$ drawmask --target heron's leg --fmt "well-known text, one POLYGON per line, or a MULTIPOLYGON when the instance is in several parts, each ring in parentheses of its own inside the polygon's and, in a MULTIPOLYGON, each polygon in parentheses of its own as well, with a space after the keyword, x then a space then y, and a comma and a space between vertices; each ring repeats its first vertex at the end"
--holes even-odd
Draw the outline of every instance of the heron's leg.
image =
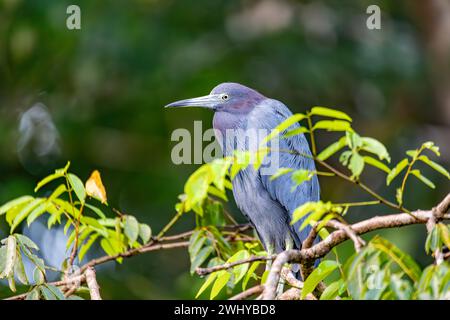
MULTIPOLYGON (((274 249, 274 245, 270 244, 268 244, 266 245, 267 249, 267 253, 269 257, 270 256, 273 255, 275 250, 274 249)), ((267 260, 265 270, 267 271, 271 269, 272 265, 272 260, 267 260)))
MULTIPOLYGON (((285 280, 283 277, 280 277, 280 280, 277 289, 277 296, 282 294, 284 290, 285 280)), ((285 247, 286 250, 289 250, 294 248, 294 243, 289 234, 286 238, 285 247)))

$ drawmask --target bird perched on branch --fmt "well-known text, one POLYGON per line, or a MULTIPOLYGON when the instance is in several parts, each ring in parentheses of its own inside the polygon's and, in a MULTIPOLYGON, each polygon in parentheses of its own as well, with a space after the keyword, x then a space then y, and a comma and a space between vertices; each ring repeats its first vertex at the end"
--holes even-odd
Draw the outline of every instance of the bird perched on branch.
MULTIPOLYGON (((234 198, 238 207, 253 226, 266 250, 269 254, 276 253, 292 248, 300 249, 303 242, 309 233, 310 227, 299 231, 302 220, 298 221, 295 225, 291 225, 292 214, 296 208, 309 201, 318 201, 320 193, 318 179, 315 175, 294 189, 292 188, 291 173, 282 176, 276 179, 271 179, 271 175, 263 173, 263 168, 255 170, 253 166, 249 166, 244 170, 240 171, 232 181, 234 198)), ((241 137, 243 132, 264 132, 268 133, 293 114, 281 101, 268 98, 256 91, 243 85, 235 83, 222 83, 215 87, 209 95, 170 103, 165 107, 202 107, 211 109, 215 112, 213 121, 216 137, 225 155, 231 155, 234 149, 245 151, 255 151, 249 143, 247 137, 241 137)), ((278 140, 278 151, 271 150, 272 160, 275 151, 279 168, 304 169, 310 171, 315 171, 315 165, 311 155, 308 143, 303 133, 278 140)), ((298 128, 300 124, 296 123, 289 128, 298 128)))

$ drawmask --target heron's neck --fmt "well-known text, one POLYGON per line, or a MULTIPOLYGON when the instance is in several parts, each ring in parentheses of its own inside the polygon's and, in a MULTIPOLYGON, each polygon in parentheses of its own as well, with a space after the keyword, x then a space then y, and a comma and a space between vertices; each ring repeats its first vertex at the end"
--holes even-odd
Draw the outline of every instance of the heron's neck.
POLYGON ((221 111, 217 111, 214 115, 213 122, 213 128, 219 131, 223 134, 225 134, 227 130, 245 129, 246 123, 245 119, 245 115, 239 114, 234 114, 226 112, 221 111))

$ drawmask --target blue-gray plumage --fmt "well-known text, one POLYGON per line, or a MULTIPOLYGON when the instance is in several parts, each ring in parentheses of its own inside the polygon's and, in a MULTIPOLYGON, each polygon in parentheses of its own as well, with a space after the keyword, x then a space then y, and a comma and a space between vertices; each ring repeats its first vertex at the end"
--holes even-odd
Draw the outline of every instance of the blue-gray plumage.
MULTIPOLYGON (((300 185, 292 191, 291 173, 284 175, 272 181, 269 175, 262 174, 261 169, 255 171, 252 165, 243 170, 232 180, 234 197, 238 207, 254 227, 262 243, 269 253, 277 253, 289 248, 300 248, 309 232, 310 228, 299 231, 300 221, 293 226, 290 223, 294 210, 306 201, 319 201, 319 184, 316 176, 300 185)), ((289 109, 281 102, 264 96, 251 88, 235 83, 222 83, 214 88, 210 94, 202 97, 178 101, 167 105, 167 107, 196 106, 215 110, 213 125, 220 144, 225 155, 230 155, 236 147, 241 150, 248 150, 249 144, 234 141, 234 137, 230 137, 227 130, 235 130, 264 129, 270 131, 283 121, 292 115, 289 109)), ((298 169, 316 170, 313 159, 298 154, 311 154, 307 141, 302 133, 288 138, 279 140, 279 158, 279 167, 298 169), (289 150, 294 153, 284 152, 289 150)), ((291 129, 300 126, 296 123, 291 129)))

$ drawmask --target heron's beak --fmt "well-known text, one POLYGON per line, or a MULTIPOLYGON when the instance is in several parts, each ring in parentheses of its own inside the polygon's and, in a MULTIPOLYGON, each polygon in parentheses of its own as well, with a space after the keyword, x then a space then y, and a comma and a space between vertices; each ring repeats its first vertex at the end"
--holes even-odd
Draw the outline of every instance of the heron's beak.
POLYGON ((165 106, 165 108, 174 107, 201 107, 211 109, 215 109, 215 108, 218 104, 222 102, 220 95, 216 94, 211 94, 213 95, 210 95, 194 98, 177 101, 169 104, 165 106))

